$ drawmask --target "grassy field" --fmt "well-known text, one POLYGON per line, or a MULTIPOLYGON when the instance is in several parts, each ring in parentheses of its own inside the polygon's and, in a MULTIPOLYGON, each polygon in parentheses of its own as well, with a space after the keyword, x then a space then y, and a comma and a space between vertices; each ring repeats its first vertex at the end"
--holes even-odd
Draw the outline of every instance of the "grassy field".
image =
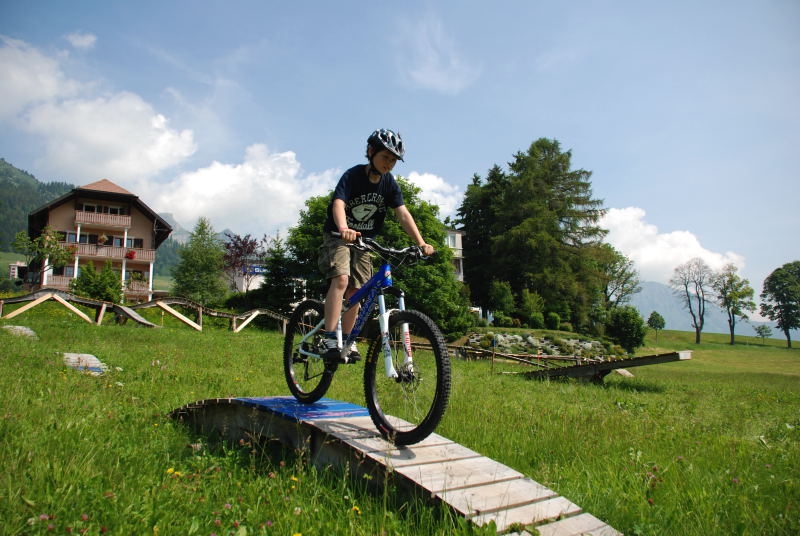
MULTIPOLYGON (((233 446, 220 452, 200 445, 204 442, 165 414, 194 400, 217 397, 287 395, 281 365, 279 332, 249 327, 236 335, 210 319, 199 333, 151 309, 146 312, 163 329, 145 329, 132 324, 91 326, 52 301, 0 324, 26 326, 37 332, 35 339, 0 330, 0 412, 0 534, 275 534, 287 535, 358 534, 489 534, 420 499, 400 500, 391 488, 379 491, 334 469, 316 470, 291 452, 281 458, 233 446), (94 377, 63 366, 62 352, 92 353, 109 366, 107 374, 94 377)), ((602 386, 572 381, 534 382, 510 373, 525 370, 514 364, 483 361, 454 361, 453 399, 438 433, 527 474, 628 535, 791 535, 800 533, 800 350, 785 348, 785 341, 752 339, 731 348, 724 335, 704 335, 702 345, 693 345, 693 332, 660 332, 658 346, 649 338, 640 355, 687 349, 694 351, 691 361, 630 369, 634 379, 611 374, 602 386)), ((329 396, 363 405, 360 365, 338 372, 329 396)))

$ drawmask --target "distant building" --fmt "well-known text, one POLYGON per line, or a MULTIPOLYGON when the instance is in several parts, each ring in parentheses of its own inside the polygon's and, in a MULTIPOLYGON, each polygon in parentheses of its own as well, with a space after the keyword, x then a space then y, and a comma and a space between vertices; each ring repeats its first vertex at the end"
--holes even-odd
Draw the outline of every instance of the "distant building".
POLYGON ((24 262, 17 261, 9 264, 9 279, 24 279, 26 275, 27 271, 27 266, 24 262))
POLYGON ((79 273, 81 267, 93 262, 98 271, 103 269, 106 261, 110 259, 113 269, 118 271, 122 282, 125 299, 131 301, 146 301, 152 299, 154 267, 157 247, 166 240, 172 231, 172 227, 134 194, 108 180, 104 179, 87 185, 79 187, 30 213, 28 219, 28 234, 33 239, 39 236, 47 225, 64 235, 62 246, 74 249, 73 261, 65 266, 48 270, 34 282, 36 286, 68 290, 71 282, 79 273))
POLYGON ((453 251, 453 264, 455 275, 458 281, 462 282, 464 281, 463 260, 463 240, 464 232, 459 230, 449 229, 447 231, 447 246, 453 251))

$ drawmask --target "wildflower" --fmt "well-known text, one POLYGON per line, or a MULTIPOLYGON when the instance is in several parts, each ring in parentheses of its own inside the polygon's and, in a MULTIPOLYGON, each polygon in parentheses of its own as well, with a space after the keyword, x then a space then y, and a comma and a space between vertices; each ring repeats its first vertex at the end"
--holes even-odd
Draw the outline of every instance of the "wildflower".
POLYGON ((351 511, 357 515, 361 515, 361 511, 359 507, 355 505, 351 508, 351 511))
POLYGON ((172 474, 176 471, 175 470, 173 467, 171 467, 166 470, 166 473, 171 475, 172 474))
POLYGON ((300 515, 302 511, 303 510, 299 507, 295 507, 294 510, 294 515, 300 515))
POLYGON ((48 514, 42 513, 41 515, 40 513, 39 519, 43 521, 46 520, 50 519, 50 517, 48 514))
POLYGON ((299 479, 295 476, 291 476, 290 479, 291 481, 295 482, 299 482, 299 479))
POLYGON ((224 506, 224 508, 230 510, 232 507, 233 506, 229 503, 226 503, 224 506))
POLYGON ((82 521, 88 521, 89 517, 87 513, 86 515, 85 513, 80 516, 82 521))

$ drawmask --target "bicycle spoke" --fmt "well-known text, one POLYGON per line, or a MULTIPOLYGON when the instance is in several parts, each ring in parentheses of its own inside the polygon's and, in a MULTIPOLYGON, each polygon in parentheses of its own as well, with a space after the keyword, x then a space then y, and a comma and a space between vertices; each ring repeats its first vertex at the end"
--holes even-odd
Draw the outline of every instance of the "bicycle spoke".
POLYGON ((387 378, 384 372, 384 357, 382 342, 377 338, 371 346, 365 371, 365 392, 369 409, 376 425, 383 435, 397 444, 411 444, 423 439, 433 431, 444 414, 449 396, 450 383, 449 360, 443 338, 430 319, 415 311, 405 311, 393 313, 389 323, 390 344, 394 368, 398 374, 398 378, 387 378), (407 325, 410 333, 413 363, 405 363, 405 349, 403 325, 407 325))
POLYGON ((297 306, 288 323, 284 344, 284 370, 287 383, 292 394, 300 401, 306 403, 316 402, 323 396, 329 387, 332 380, 332 372, 315 352, 319 341, 319 334, 306 338, 309 333, 314 329, 324 316, 324 308, 322 303, 314 300, 308 300, 297 306))

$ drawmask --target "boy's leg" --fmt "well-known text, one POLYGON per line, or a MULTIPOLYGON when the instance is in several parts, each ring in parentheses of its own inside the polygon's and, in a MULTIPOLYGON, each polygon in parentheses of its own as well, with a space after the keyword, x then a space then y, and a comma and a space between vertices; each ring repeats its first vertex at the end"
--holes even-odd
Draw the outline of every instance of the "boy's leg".
POLYGON ((325 330, 328 332, 336 331, 339 317, 341 313, 343 300, 349 277, 345 275, 341 275, 330 279, 330 285, 325 300, 325 330))

